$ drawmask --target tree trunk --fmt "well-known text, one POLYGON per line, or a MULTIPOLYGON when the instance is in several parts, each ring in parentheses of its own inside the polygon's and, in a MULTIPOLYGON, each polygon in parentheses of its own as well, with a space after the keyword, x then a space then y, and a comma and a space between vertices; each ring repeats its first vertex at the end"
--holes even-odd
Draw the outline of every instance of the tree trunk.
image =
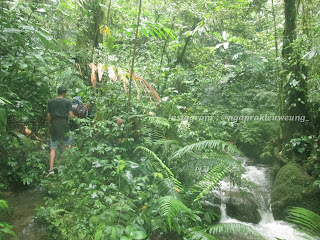
POLYGON ((138 34, 140 21, 141 10, 142 4, 142 0, 140 0, 139 3, 139 9, 137 21, 137 25, 136 30, 134 42, 133 54, 132 59, 131 70, 129 82, 129 86, 128 103, 127 111, 129 114, 130 110, 131 96, 132 86, 132 82, 134 71, 134 65, 135 55, 137 43, 138 34))
POLYGON ((99 46, 98 45, 103 43, 103 35, 104 34, 100 33, 100 27, 102 26, 105 14, 105 13, 102 8, 99 4, 95 4, 97 5, 94 5, 94 16, 93 14, 94 28, 95 32, 94 33, 93 45, 95 48, 99 46))
MULTIPOLYGON (((283 85, 283 112, 285 116, 291 116, 291 119, 282 121, 281 126, 283 134, 283 143, 284 145, 289 143, 291 139, 300 137, 306 134, 307 126, 307 122, 298 121, 297 116, 304 117, 307 121, 309 118, 307 103, 307 81, 306 68, 301 62, 300 55, 296 41, 296 19, 297 15, 296 4, 296 0, 285 0, 285 22, 283 40, 283 48, 282 52, 283 62, 283 73, 282 77, 283 85)), ((292 157, 292 152, 285 151, 286 157, 292 157)))

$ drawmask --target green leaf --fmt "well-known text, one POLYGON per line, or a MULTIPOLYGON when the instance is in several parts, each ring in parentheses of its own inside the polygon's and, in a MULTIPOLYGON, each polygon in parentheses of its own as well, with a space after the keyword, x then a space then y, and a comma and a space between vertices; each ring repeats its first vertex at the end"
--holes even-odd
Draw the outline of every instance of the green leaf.
POLYGON ((103 230, 100 230, 96 232, 94 236, 94 240, 100 240, 101 239, 103 234, 102 231, 103 230))
POLYGON ((148 236, 147 235, 145 232, 139 231, 134 231, 136 232, 132 232, 130 235, 131 238, 134 239, 144 239, 148 236))
POLYGON ((148 32, 146 30, 144 24, 143 27, 142 25, 140 29, 143 34, 147 37, 149 36, 148 32))
POLYGON ((6 111, 5 109, 1 109, 0 107, 0 130, 5 130, 7 123, 7 118, 6 111))
POLYGON ((259 240, 264 240, 264 238, 254 229, 250 226, 238 223, 220 223, 209 227, 209 233, 213 235, 218 234, 232 234, 235 236, 240 233, 244 233, 249 234, 256 237, 255 239, 259 240))
POLYGON ((205 220, 209 223, 211 223, 211 218, 209 213, 207 212, 205 212, 204 216, 205 220))
POLYGON ((160 39, 162 39, 162 36, 159 31, 155 28, 153 28, 153 30, 160 39))
POLYGON ((28 138, 24 135, 16 131, 11 132, 14 133, 23 143, 29 147, 33 146, 32 145, 32 140, 28 138))
POLYGON ((178 199, 174 197, 170 196, 164 196, 166 197, 161 197, 159 200, 159 208, 158 208, 161 215, 162 216, 167 218, 167 222, 169 226, 170 230, 172 227, 172 219, 174 219, 177 215, 179 213, 184 212, 189 214, 191 218, 192 210, 190 209, 183 203, 178 199))
POLYGON ((1 32, 6 33, 21 33, 21 30, 13 28, 6 28, 1 32))
POLYGON ((132 239, 126 236, 121 236, 120 240, 130 240, 132 239))
POLYGON ((153 28, 150 27, 150 29, 147 25, 147 28, 150 34, 154 37, 156 37, 153 31, 153 28))
POLYGON ((6 201, 1 199, 0 200, 0 209, 8 208, 8 205, 6 201))
POLYGON ((113 240, 117 240, 117 233, 115 227, 112 227, 111 235, 111 239, 113 240))
POLYGON ((10 229, 6 228, 2 228, 1 230, 0 228, 0 231, 11 235, 16 236, 15 232, 10 229))
POLYGON ((162 180, 163 180, 163 174, 156 172, 152 175, 154 175, 154 179, 159 178, 162 180))
POLYGON ((44 64, 46 64, 46 63, 42 56, 38 54, 34 56, 44 64))

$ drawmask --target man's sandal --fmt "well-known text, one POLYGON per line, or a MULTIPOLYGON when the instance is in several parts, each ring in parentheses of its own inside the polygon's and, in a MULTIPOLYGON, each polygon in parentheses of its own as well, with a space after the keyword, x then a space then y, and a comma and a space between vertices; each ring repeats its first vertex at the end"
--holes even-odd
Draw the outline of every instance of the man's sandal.
POLYGON ((50 175, 54 174, 54 171, 53 170, 49 170, 49 172, 46 177, 47 179, 50 175))

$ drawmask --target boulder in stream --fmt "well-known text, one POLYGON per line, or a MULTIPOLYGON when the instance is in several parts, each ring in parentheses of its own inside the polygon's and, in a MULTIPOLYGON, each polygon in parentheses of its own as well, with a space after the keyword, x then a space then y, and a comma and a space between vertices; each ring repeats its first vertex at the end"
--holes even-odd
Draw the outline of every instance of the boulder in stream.
POLYGON ((277 219, 285 220, 287 215, 286 211, 285 211, 287 207, 295 206, 296 207, 303 207, 315 212, 319 214, 320 208, 320 201, 319 194, 314 193, 316 189, 312 187, 313 179, 298 165, 293 163, 289 163, 281 168, 276 177, 274 182, 274 186, 271 195, 271 203, 274 217, 277 219))
POLYGON ((261 219, 261 217, 258 211, 258 206, 256 202, 254 201, 254 197, 252 193, 248 193, 242 194, 238 191, 232 191, 231 193, 231 197, 229 196, 226 204, 227 210, 227 215, 240 221, 248 222, 253 223, 259 223, 261 219))

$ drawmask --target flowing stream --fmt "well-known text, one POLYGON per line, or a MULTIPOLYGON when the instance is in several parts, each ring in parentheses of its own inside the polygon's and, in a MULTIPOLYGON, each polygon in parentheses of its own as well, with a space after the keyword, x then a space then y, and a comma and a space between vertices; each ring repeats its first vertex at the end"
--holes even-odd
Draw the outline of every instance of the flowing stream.
POLYGON ((220 208, 221 212, 221 223, 231 223, 229 222, 241 223, 252 227, 258 232, 267 240, 274 240, 278 239, 285 240, 304 240, 307 235, 298 231, 294 229, 292 225, 284 221, 279 221, 274 219, 271 208, 270 201, 271 197, 270 196, 272 184, 271 175, 271 171, 268 167, 261 165, 255 166, 251 166, 247 164, 247 159, 243 158, 238 159, 243 162, 243 166, 246 170, 243 177, 257 185, 257 187, 249 190, 252 194, 254 201, 258 207, 258 212, 261 218, 260 222, 257 224, 242 221, 229 217, 227 214, 228 210, 226 206, 227 201, 230 200, 230 193, 228 197, 228 192, 234 191, 238 191, 236 188, 232 189, 228 183, 222 181, 221 190, 219 193, 222 201, 220 208))

